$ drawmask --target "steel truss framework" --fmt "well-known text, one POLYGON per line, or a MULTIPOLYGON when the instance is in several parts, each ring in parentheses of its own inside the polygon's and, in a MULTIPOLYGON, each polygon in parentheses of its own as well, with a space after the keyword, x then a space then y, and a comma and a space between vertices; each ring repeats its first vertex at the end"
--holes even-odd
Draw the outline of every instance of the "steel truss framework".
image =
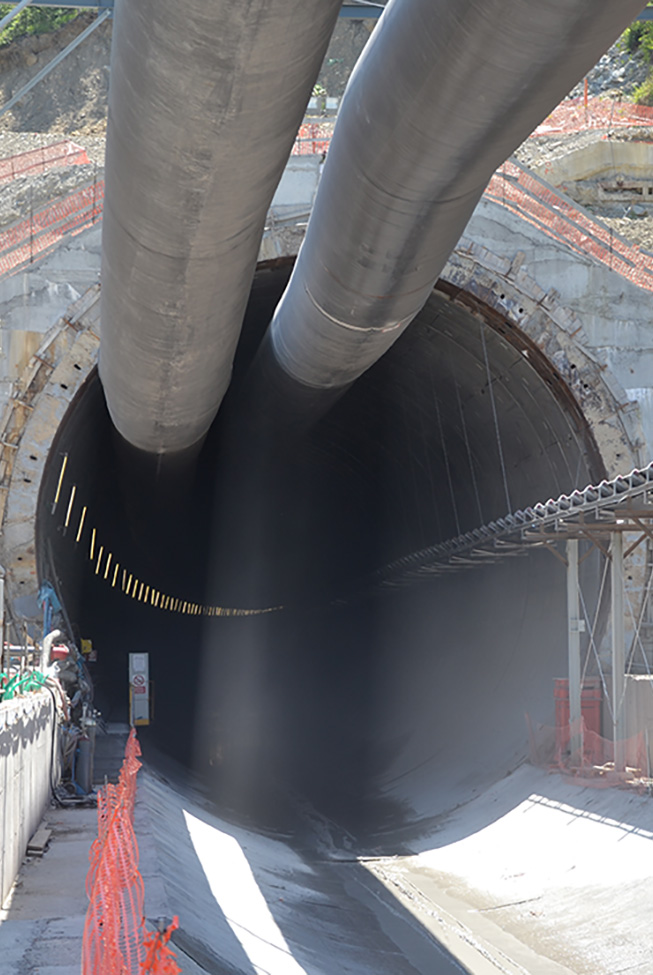
POLYGON ((401 587, 417 580, 524 554, 530 547, 551 547, 554 543, 572 538, 590 540, 605 553, 605 541, 601 542, 606 533, 638 532, 653 539, 648 519, 653 518, 653 462, 646 467, 585 488, 514 512, 478 528, 393 561, 373 575, 375 583, 384 587, 401 587))

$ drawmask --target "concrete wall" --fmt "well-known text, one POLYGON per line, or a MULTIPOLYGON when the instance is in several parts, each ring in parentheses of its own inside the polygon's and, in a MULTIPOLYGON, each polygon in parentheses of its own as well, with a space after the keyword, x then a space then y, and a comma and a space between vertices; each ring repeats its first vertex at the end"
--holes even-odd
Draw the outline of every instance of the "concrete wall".
POLYGON ((637 179, 650 180, 653 167, 653 145, 645 141, 631 142, 611 140, 605 141, 598 138, 590 145, 583 146, 533 167, 536 173, 556 186, 581 180, 596 179, 624 174, 637 179))
POLYGON ((16 877, 29 840, 36 830, 42 818, 49 799, 52 764, 52 748, 55 718, 53 701, 49 692, 43 691, 13 701, 0 703, 0 900, 4 901, 16 877))
POLYGON ((281 217, 286 209, 293 213, 299 209, 303 209, 306 218, 310 212, 316 194, 322 162, 320 156, 291 156, 289 159, 272 201, 271 211, 281 217))
POLYGON ((457 248, 464 250, 472 244, 481 245, 497 256, 513 263, 518 259, 520 270, 534 280, 550 302, 554 299, 558 305, 574 315, 579 331, 576 342, 597 364, 607 381, 616 385, 615 393, 617 400, 624 391, 630 407, 631 428, 639 424, 638 443, 641 464, 653 461, 653 412, 650 408, 653 395, 653 335, 650 292, 640 289, 616 272, 605 267, 589 256, 581 256, 498 204, 483 199, 475 212, 457 248))
MULTIPOLYGON (((12 385, 23 373, 33 354, 39 350, 45 335, 79 298, 100 281, 101 249, 101 222, 77 235, 68 235, 54 251, 18 272, 0 278, 0 414, 11 393, 12 385)), ((292 156, 289 161, 273 199, 260 252, 260 261, 297 253, 312 206, 319 179, 321 159, 315 156, 292 156)))
POLYGON ((75 236, 69 236, 52 252, 33 264, 14 274, 0 278, 0 411, 11 393, 11 384, 21 376, 33 353, 37 351, 47 333, 73 302, 100 280, 101 223, 75 236))

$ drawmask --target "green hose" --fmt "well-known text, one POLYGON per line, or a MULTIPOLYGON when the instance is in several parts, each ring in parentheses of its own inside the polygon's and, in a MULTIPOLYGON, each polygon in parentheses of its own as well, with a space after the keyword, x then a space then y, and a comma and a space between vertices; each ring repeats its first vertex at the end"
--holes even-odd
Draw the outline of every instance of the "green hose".
MULTIPOLYGON (((0 701, 6 701, 14 699, 17 694, 24 693, 28 693, 37 690, 45 686, 47 679, 45 675, 37 671, 33 671, 21 676, 17 675, 9 681, 0 693, 0 701)), ((8 677, 6 674, 1 674, 0 679, 8 677)))

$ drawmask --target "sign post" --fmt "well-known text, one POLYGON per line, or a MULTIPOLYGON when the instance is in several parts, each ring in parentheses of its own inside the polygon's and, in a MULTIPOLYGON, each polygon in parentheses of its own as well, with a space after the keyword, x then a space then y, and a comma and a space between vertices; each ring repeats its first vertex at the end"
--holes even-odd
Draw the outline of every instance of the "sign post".
POLYGON ((149 671, 149 653, 129 653, 129 704, 130 726, 139 726, 150 725, 150 694, 149 671))

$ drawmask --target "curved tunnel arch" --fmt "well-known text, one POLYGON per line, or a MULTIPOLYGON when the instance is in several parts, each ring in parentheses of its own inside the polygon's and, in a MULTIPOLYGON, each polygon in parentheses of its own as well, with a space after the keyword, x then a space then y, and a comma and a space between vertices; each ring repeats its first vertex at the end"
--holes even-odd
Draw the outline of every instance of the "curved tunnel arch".
MULTIPOLYGON (((222 800, 266 822, 286 808, 280 782, 362 834, 423 820, 469 797, 520 759, 524 748, 524 709, 546 722, 552 709, 551 679, 565 673, 564 575, 551 557, 542 552, 390 595, 356 596, 358 580, 388 560, 471 527, 505 513, 507 504, 483 347, 485 343, 511 505, 518 507, 604 477, 603 460, 590 425, 566 383, 530 337, 496 309, 453 284, 442 281, 413 326, 386 356, 356 384, 293 453, 247 469, 251 489, 222 495, 215 484, 219 429, 207 440, 195 491, 182 519, 175 515, 177 501, 147 497, 150 472, 137 470, 113 435, 95 370, 88 372, 59 425, 42 480, 37 522, 39 577, 55 580, 81 635, 94 637, 100 654, 96 673, 100 707, 118 717, 124 707, 127 651, 148 648, 157 687, 156 738, 164 749, 207 772, 222 800), (286 605, 284 612, 250 619, 211 619, 170 614, 127 598, 87 560, 91 523, 116 560, 156 588, 194 601, 241 606, 286 605), (52 502, 65 453, 68 457, 60 503, 52 514, 52 502), (70 527, 62 529, 71 484, 78 487, 70 527), (79 546, 74 540, 83 503, 89 517, 79 546)), ((235 372, 235 387, 290 273, 290 261, 259 267, 235 372)), ((597 597, 597 563, 585 563, 587 591, 597 597)))

